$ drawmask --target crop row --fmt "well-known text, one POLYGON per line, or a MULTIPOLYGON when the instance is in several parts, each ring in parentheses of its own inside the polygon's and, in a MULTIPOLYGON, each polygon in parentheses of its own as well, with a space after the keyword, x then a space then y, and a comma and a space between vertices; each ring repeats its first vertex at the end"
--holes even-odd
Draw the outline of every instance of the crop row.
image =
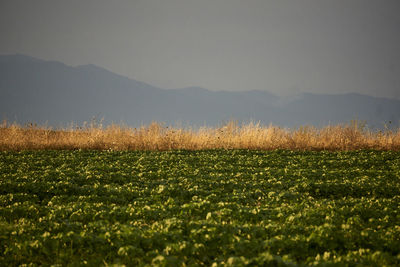
POLYGON ((58 151, 0 152, 0 265, 34 264, 91 265, 124 264, 130 266, 156 264, 169 266, 190 265, 273 265, 281 266, 330 264, 395 266, 400 264, 400 153, 388 151, 326 152, 260 151, 238 150, 213 150, 205 151, 128 152, 114 151, 58 151))

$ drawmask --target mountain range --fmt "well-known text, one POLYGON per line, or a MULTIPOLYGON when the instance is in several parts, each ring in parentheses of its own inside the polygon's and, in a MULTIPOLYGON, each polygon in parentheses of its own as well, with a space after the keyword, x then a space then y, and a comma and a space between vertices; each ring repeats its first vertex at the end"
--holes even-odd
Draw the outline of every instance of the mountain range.
POLYGON ((387 125, 398 128, 400 116, 400 100, 375 97, 353 93, 336 95, 303 93, 293 97, 280 97, 266 91, 244 91, 240 92, 220 91, 212 91, 198 87, 191 87, 179 89, 163 89, 119 75, 95 65, 69 66, 59 62, 42 60, 18 54, 16 55, 0 55, 0 119, 23 124, 31 122, 57 127, 66 126, 72 123, 79 125, 94 120, 103 120, 103 124, 120 123, 135 127, 155 121, 162 122, 168 125, 177 124, 195 126, 215 126, 231 120, 241 122, 258 121, 266 125, 271 124, 286 127, 295 127, 303 125, 325 126, 329 124, 348 123, 352 120, 364 121, 370 129, 378 129, 387 125))

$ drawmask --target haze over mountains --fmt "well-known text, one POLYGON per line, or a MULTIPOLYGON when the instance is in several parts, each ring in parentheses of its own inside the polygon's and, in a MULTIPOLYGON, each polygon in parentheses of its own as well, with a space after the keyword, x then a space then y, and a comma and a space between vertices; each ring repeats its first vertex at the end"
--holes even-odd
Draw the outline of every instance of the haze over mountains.
POLYGON ((271 124, 287 127, 306 125, 322 126, 329 124, 347 123, 355 119, 366 122, 369 128, 382 128, 385 124, 398 128, 400 116, 400 100, 373 97, 359 94, 349 94, 333 95, 304 93, 291 98, 282 98, 265 91, 245 91, 241 92, 213 91, 197 87, 178 89, 163 89, 116 74, 97 66, 87 65, 72 67, 59 62, 46 61, 22 55, 1 55, 0 60, 0 118, 23 124, 31 122, 53 126, 66 126, 72 122, 80 125, 93 119, 104 119, 103 124, 122 123, 135 127, 155 121, 171 124, 181 123, 182 125, 201 126, 205 125, 214 126, 233 119, 240 122, 259 121, 264 124, 271 124))

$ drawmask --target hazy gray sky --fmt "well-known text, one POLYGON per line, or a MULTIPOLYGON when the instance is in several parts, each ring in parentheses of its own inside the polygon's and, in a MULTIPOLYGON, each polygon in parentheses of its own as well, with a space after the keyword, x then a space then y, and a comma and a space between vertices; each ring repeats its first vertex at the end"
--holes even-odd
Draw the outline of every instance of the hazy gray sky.
POLYGON ((104 67, 114 72, 164 88, 179 88, 189 86, 200 86, 213 90, 245 90, 258 89, 280 94, 306 92, 333 93, 356 92, 372 95, 400 98, 400 0, 294 0, 290 1, 280 0, 142 0, 122 1, 76 0, 72 1, 42 0, 29 1, 0 0, 0 54, 20 53, 48 60, 61 61, 69 65, 93 64, 104 67))

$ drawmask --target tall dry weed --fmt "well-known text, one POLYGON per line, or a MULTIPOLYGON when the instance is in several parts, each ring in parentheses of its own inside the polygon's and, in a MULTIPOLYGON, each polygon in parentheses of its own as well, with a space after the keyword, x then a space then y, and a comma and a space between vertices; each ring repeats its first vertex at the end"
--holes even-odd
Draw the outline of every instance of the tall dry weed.
POLYGON ((114 124, 104 128, 101 124, 91 124, 80 127, 72 126, 66 129, 53 129, 49 127, 39 126, 32 124, 25 126, 3 122, 0 126, 0 150, 28 150, 61 149, 130 150, 163 150, 184 149, 191 150, 214 149, 254 149, 267 150, 280 149, 303 150, 352 150, 365 149, 388 150, 400 150, 400 129, 376 132, 368 131, 357 123, 329 126, 321 128, 306 126, 291 130, 271 125, 267 126, 252 122, 247 124, 241 125, 235 122, 230 122, 220 127, 203 127, 198 129, 166 127, 162 124, 154 122, 149 125, 138 128, 133 128, 114 124))

